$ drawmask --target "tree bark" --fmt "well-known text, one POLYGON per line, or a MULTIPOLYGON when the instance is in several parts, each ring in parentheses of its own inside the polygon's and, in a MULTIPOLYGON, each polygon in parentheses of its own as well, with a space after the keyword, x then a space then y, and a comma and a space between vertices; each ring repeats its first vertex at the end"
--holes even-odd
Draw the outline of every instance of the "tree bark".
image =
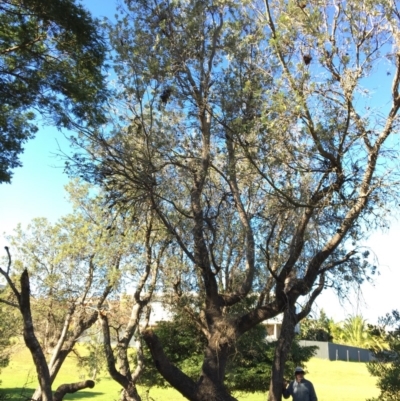
POLYGON ((56 391, 53 396, 53 401, 62 401, 65 395, 67 394, 74 393, 83 389, 88 388, 94 388, 95 384, 95 382, 91 380, 86 380, 86 381, 67 384, 64 384, 58 387, 56 391))
MULTIPOLYGON (((70 353, 74 347, 78 338, 82 335, 82 333, 88 329, 96 322, 98 314, 96 310, 95 312, 88 314, 90 315, 80 314, 78 318, 76 326, 72 335, 67 341, 64 341, 63 346, 60 350, 55 349, 54 351, 58 354, 53 357, 51 361, 48 366, 50 376, 50 380, 51 386, 55 379, 65 360, 70 353)), ((43 401, 41 388, 39 386, 35 391, 32 397, 33 400, 39 401, 43 401)))
POLYGON ((296 311, 294 306, 288 306, 284 312, 281 331, 275 350, 273 364, 271 371, 271 376, 270 387, 268 397, 268 401, 281 401, 282 397, 284 372, 285 363, 293 341, 295 336, 295 327, 297 323, 296 311))
POLYGON ((120 401, 141 401, 141 398, 134 383, 132 383, 132 382, 128 384, 127 388, 123 388, 121 392, 121 394, 120 401))
POLYGON ((95 383, 91 380, 84 382, 61 385, 53 395, 51 389, 52 381, 55 380, 51 376, 43 350, 35 334, 33 321, 31 312, 30 297, 30 284, 28 271, 25 268, 20 278, 21 290, 20 294, 12 284, 13 290, 17 297, 21 314, 23 318, 23 335, 25 343, 30 351, 36 368, 40 389, 40 397, 42 401, 61 401, 66 393, 73 393, 87 387, 93 388, 95 383))
MULTIPOLYGON (((107 368, 111 378, 121 385, 123 389, 121 393, 120 401, 141 401, 141 398, 137 391, 135 383, 131 375, 128 362, 124 356, 127 357, 126 351, 125 355, 121 354, 122 358, 119 362, 126 365, 123 368, 123 374, 116 369, 116 362, 111 344, 111 340, 107 316, 100 314, 99 316, 103 333, 103 342, 107 365, 107 368)), ((129 342, 125 345, 128 346, 129 342)))
POLYGON ((227 345, 218 347, 218 350, 208 346, 205 353, 205 357, 202 368, 202 373, 198 381, 195 382, 169 361, 163 350, 158 338, 153 331, 147 330, 143 335, 144 339, 149 347, 156 367, 162 376, 177 390, 185 397, 191 401, 237 401, 236 398, 232 397, 224 385, 224 373, 229 349, 227 345))
POLYGON ((42 394, 42 401, 52 401, 53 399, 52 395, 50 375, 47 363, 43 351, 35 334, 30 305, 30 289, 29 276, 27 270, 24 270, 20 277, 21 291, 19 302, 20 310, 23 317, 23 322, 24 326, 23 333, 24 340, 26 345, 30 351, 36 368, 38 379, 42 394))

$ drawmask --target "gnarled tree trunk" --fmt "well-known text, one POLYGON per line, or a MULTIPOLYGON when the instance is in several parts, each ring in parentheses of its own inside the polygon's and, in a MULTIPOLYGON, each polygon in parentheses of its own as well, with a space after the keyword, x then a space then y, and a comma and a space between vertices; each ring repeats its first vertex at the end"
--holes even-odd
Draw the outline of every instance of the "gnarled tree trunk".
POLYGON ((35 365, 42 394, 42 401, 52 401, 53 397, 52 396, 50 374, 44 354, 39 342, 35 334, 30 305, 30 285, 28 271, 24 270, 20 277, 21 289, 20 294, 17 294, 19 303, 19 308, 23 318, 23 322, 24 326, 23 333, 24 340, 26 345, 30 351, 35 365))
POLYGON ((224 384, 224 376, 229 350, 229 345, 219 345, 215 343, 215 347, 212 346, 212 341, 210 341, 206 349, 201 375, 198 381, 195 382, 169 361, 163 350, 158 338, 153 331, 148 330, 142 335, 150 349, 155 365, 162 376, 177 390, 185 397, 191 401, 237 401, 234 397, 230 395, 224 384))
POLYGON ((51 387, 54 379, 50 373, 48 365, 42 348, 35 334, 34 326, 32 316, 30 302, 30 283, 28 271, 25 269, 21 275, 20 279, 21 289, 19 293, 13 282, 9 280, 12 289, 18 300, 19 309, 23 318, 23 323, 24 327, 23 332, 24 341, 31 353, 35 365, 40 386, 40 396, 41 401, 61 401, 66 394, 75 392, 85 388, 93 388, 95 383, 89 379, 88 381, 61 385, 53 395, 51 387))

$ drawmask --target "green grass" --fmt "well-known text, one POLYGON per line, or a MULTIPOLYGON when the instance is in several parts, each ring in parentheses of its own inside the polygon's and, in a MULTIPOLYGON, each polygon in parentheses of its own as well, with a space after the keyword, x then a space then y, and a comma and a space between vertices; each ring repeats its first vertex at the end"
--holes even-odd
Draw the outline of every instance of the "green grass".
MULTIPOLYGON (((307 378, 312 381, 315 387, 319 401, 364 401, 368 398, 378 396, 379 392, 375 385, 375 379, 370 376, 364 363, 334 361, 334 362, 313 358, 307 365, 308 374, 307 378)), ((9 366, 1 371, 0 397, 7 395, 8 399, 17 401, 22 400, 22 396, 31 396, 36 386, 36 373, 32 363, 30 355, 22 345, 15 349, 9 366)), ((103 374, 94 389, 90 389, 66 396, 65 400, 79 400, 94 399, 98 401, 109 401, 118 400, 120 386, 103 374)), ((72 355, 66 361, 53 387, 55 389, 59 384, 80 381, 84 372, 79 370, 76 365, 76 358, 72 355)), ((151 388, 147 399, 146 388, 139 387, 139 391, 142 396, 143 401, 151 400, 158 401, 179 401, 186 399, 173 389, 151 388)), ((256 393, 235 394, 240 401, 266 401, 266 394, 256 393)))

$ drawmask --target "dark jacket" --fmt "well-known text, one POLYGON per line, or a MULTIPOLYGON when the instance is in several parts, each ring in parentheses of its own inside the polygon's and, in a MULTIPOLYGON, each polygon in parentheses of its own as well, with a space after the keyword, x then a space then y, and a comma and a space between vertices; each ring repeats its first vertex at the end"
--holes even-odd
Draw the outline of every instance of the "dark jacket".
POLYGON ((312 383, 304 378, 298 383, 297 381, 291 381, 289 385, 283 392, 283 397, 287 399, 291 396, 293 397, 293 401, 317 401, 317 397, 312 383))

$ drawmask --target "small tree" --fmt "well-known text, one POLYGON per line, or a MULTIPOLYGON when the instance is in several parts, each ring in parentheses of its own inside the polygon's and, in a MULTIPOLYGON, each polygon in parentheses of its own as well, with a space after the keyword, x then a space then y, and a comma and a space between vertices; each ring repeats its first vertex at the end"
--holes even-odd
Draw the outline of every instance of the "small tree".
POLYGON ((14 251, 15 260, 12 264, 10 249, 6 248, 8 257, 7 268, 1 268, 0 272, 6 280, 9 290, 13 296, 12 301, 0 297, 0 302, 13 306, 20 312, 22 319, 24 340, 31 353, 37 372, 39 386, 32 398, 36 400, 49 401, 61 400, 67 393, 94 386, 94 381, 90 380, 60 386, 53 394, 52 385, 66 358, 73 350, 79 338, 97 321, 99 313, 105 307, 105 301, 117 284, 121 270, 126 262, 127 247, 119 233, 120 228, 110 231, 108 227, 110 221, 117 221, 111 216, 104 213, 101 202, 101 197, 88 197, 89 187, 72 185, 69 187, 74 206, 74 214, 63 217, 60 221, 53 225, 44 219, 35 219, 25 232, 18 226, 15 235, 9 237, 10 244, 14 251), (51 354, 50 360, 46 361, 46 352, 51 354), (19 276, 19 284, 15 279, 19 276))
POLYGON ((346 318, 343 324, 341 333, 340 342, 346 344, 358 347, 370 348, 372 344, 371 343, 371 336, 368 330, 368 326, 366 321, 361 315, 349 316, 351 317, 346 318))
POLYGON ((20 317, 12 306, 8 305, 7 302, 12 303, 13 299, 12 295, 7 287, 0 290, 0 297, 6 301, 5 303, 0 303, 0 384, 1 382, 1 369, 7 366, 9 362, 9 358, 12 352, 13 341, 18 338, 21 334, 20 330, 21 324, 20 317))
POLYGON ((102 329, 104 350, 108 372, 113 379, 122 386, 120 401, 140 401, 141 399, 136 387, 144 368, 144 363, 141 334, 147 328, 151 311, 150 302, 156 289, 157 279, 164 260, 164 255, 169 243, 168 236, 163 236, 164 230, 156 224, 152 210, 145 211, 141 210, 135 219, 137 232, 134 244, 136 251, 132 263, 133 267, 127 271, 124 279, 131 283, 128 287, 133 294, 120 299, 116 304, 117 314, 112 310, 108 313, 101 313, 99 317, 102 329), (136 350, 135 363, 132 357, 132 339, 136 350), (115 347, 111 346, 113 339, 116 343, 115 347))
POLYGON ((24 270, 20 277, 18 288, 16 283, 9 275, 11 264, 11 256, 7 247, 6 249, 9 261, 6 269, 0 268, 0 272, 6 279, 13 292, 16 302, 11 304, 20 310, 23 322, 23 335, 25 343, 31 353, 34 364, 36 368, 40 389, 40 396, 43 401, 61 401, 66 393, 71 393, 88 387, 92 388, 94 385, 94 381, 88 381, 61 385, 53 395, 51 388, 52 381, 50 373, 43 350, 35 334, 30 301, 30 284, 28 271, 24 270))
POLYGON ((400 313, 395 309, 391 314, 387 314, 385 317, 380 319, 379 325, 370 331, 372 336, 378 338, 378 344, 382 344, 382 338, 386 345, 384 350, 380 345, 373 348, 375 360, 367 364, 367 368, 371 375, 377 377, 377 385, 380 390, 379 397, 370 399, 367 401, 395 401, 399 399, 400 395, 400 384, 399 380, 400 372, 400 313))
POLYGON ((300 334, 299 338, 305 340, 317 341, 321 341, 328 342, 333 340, 333 337, 331 333, 331 320, 328 318, 323 310, 321 310, 320 315, 318 319, 313 319, 309 317, 306 318, 301 321, 300 334))

